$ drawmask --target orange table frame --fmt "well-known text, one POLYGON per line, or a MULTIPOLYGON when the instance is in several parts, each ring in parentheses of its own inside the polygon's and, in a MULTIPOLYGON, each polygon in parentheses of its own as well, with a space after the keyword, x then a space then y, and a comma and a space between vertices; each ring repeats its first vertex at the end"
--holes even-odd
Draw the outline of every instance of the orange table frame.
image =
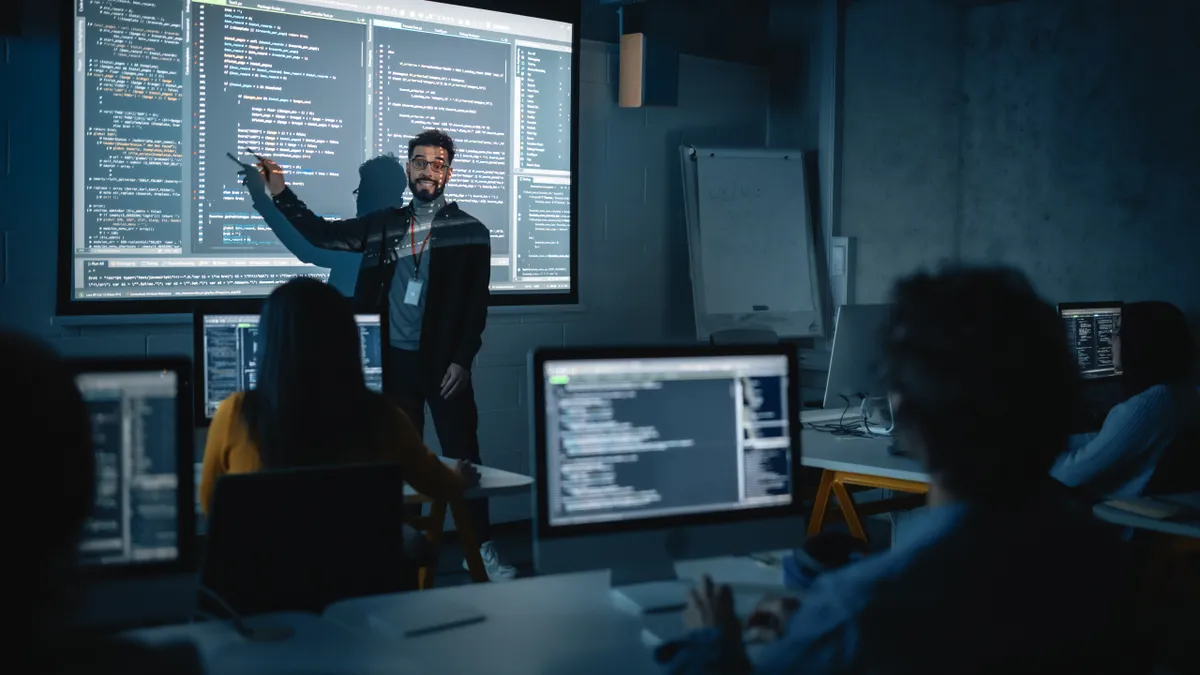
POLYGON ((822 530, 829 508, 830 497, 835 497, 842 516, 852 536, 865 541, 867 537, 859 515, 869 515, 919 506, 923 504, 929 489, 928 483, 825 469, 822 474, 807 532, 808 536, 816 535, 822 530), (855 504, 846 486, 856 486, 885 489, 911 494, 917 496, 885 500, 860 509, 855 504))

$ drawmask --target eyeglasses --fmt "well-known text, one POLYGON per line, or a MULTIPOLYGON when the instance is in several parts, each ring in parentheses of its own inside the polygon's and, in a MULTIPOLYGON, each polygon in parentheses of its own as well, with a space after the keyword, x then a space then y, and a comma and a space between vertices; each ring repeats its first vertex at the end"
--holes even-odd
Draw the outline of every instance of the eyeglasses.
POLYGON ((448 165, 448 163, 440 159, 435 160, 431 162, 423 158, 418 157, 409 160, 409 164, 416 170, 423 170, 429 168, 436 172, 442 172, 448 165))

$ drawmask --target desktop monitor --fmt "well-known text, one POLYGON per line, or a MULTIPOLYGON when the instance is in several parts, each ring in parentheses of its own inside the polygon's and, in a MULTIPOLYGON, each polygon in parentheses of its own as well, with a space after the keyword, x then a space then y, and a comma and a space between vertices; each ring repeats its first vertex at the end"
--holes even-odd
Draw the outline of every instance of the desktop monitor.
POLYGON ((70 362, 91 419, 96 468, 95 501, 92 514, 84 526, 78 549, 80 566, 90 570, 142 572, 156 568, 183 570, 192 567, 195 537, 192 422, 189 378, 193 368, 186 359, 140 359, 125 361, 74 360, 70 362))
POLYGON ((1068 340, 1076 356, 1082 377, 1086 380, 1103 380, 1120 377, 1123 372, 1120 339, 1123 305, 1119 300, 1110 302, 1064 303, 1058 305, 1059 314, 1064 323, 1068 340))
POLYGON ((835 329, 823 405, 824 409, 843 410, 849 407, 857 411, 863 398, 887 396, 882 376, 882 332, 890 314, 891 304, 840 305, 835 320, 835 329))
POLYGON ((539 349, 530 355, 533 437, 535 566, 540 574, 610 568, 614 599, 621 608, 638 613, 679 607, 687 595, 673 568, 676 560, 743 554, 796 546, 803 538, 799 476, 798 365, 794 348, 783 344, 663 348, 539 349))
MULTIPOLYGON (((256 383, 259 315, 232 315, 204 314, 195 318, 195 348, 198 386, 197 417, 203 424, 208 424, 220 403, 235 392, 252 389, 256 383)), ((367 387, 381 392, 383 378, 380 316, 376 314, 356 315, 362 341, 363 368, 367 387)))

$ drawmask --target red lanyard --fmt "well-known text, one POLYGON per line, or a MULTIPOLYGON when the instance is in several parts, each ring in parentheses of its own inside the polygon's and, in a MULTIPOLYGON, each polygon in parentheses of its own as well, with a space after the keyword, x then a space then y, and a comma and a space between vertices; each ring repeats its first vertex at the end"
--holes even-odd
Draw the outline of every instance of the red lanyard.
POLYGON ((420 263, 432 232, 432 221, 423 241, 421 245, 420 251, 418 251, 415 243, 415 227, 417 222, 415 216, 415 212, 410 212, 410 242, 412 253, 414 260, 414 279, 418 279, 420 263))

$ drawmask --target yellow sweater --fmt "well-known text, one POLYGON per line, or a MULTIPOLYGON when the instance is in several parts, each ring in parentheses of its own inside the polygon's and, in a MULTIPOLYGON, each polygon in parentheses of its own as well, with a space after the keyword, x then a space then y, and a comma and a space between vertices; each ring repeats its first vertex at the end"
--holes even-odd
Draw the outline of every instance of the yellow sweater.
MULTIPOLYGON (((399 408, 389 407, 390 416, 383 427, 387 430, 379 435, 378 460, 382 462, 397 462, 402 465, 405 479, 416 491, 434 500, 449 500, 463 490, 464 482, 458 473, 445 464, 425 446, 411 422, 399 408)), ((251 436, 242 416, 244 393, 235 393, 221 403, 214 415, 208 432, 199 491, 202 510, 207 514, 210 510, 216 482, 222 475, 255 472, 262 469, 262 461, 257 447, 251 436)))

